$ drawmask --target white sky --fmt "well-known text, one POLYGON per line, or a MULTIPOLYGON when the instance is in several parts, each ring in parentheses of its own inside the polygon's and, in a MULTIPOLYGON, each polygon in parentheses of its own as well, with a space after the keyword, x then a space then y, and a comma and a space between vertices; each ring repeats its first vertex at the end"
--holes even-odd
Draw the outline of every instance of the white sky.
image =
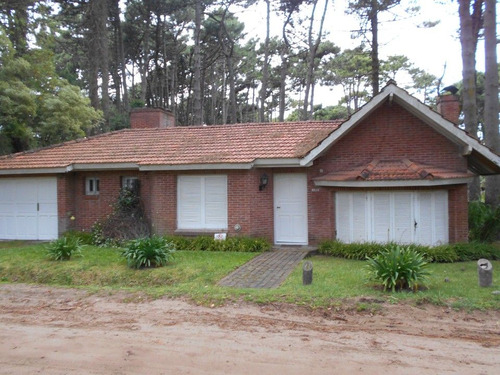
MULTIPOLYGON (((394 16, 389 14, 380 20, 379 31, 379 38, 380 44, 379 51, 380 59, 392 55, 405 55, 416 66, 438 77, 442 75, 446 63, 446 69, 442 84, 446 86, 461 80, 462 67, 460 42, 458 36, 459 25, 458 4, 455 0, 424 0, 416 1, 421 8, 420 15, 408 18, 404 12, 411 0, 403 0, 401 5, 396 8, 401 17, 399 21, 393 22, 383 22, 394 16), (424 21, 434 21, 441 20, 438 25, 429 29, 418 27, 424 21)), ((330 0, 329 8, 325 24, 329 34, 326 38, 343 49, 359 46, 359 40, 351 40, 351 30, 359 28, 358 19, 354 16, 344 14, 348 0, 330 0)), ((266 11, 263 2, 247 10, 234 12, 246 24, 245 32, 249 38, 257 36, 263 41, 265 37, 266 25, 266 11)), ((480 41, 477 52, 477 71, 484 71, 484 45, 480 41)), ((281 35, 281 21, 274 12, 271 27, 273 35, 281 35)), ((328 105, 336 104, 339 98, 333 99, 330 93, 328 103, 322 103, 328 105)), ((318 7, 323 9, 323 0, 318 7)), ((402 86, 405 82, 397 82, 402 86)))

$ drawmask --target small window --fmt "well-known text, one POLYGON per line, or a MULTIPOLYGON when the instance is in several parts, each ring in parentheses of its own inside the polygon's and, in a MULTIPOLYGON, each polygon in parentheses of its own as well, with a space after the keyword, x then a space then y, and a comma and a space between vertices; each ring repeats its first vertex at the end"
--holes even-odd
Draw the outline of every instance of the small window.
POLYGON ((137 177, 122 177, 122 189, 127 189, 134 192, 138 192, 139 185, 139 181, 137 177))
POLYGON ((87 178, 86 179, 85 189, 86 195, 98 195, 99 193, 99 178, 91 177, 87 178))

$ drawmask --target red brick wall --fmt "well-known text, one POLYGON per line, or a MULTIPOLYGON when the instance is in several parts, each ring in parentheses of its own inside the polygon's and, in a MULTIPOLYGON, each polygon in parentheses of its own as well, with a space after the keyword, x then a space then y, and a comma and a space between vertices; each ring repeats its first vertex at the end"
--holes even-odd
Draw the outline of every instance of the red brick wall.
POLYGON ((57 179, 57 189, 58 211, 58 227, 59 235, 70 229, 74 229, 74 221, 70 219, 74 213, 74 178, 74 174, 69 174, 59 175, 57 179))
POLYGON ((121 187, 121 176, 136 176, 138 172, 107 171, 109 172, 87 172, 75 173, 73 177, 70 174, 68 178, 73 178, 72 187, 73 207, 72 214, 75 218, 74 223, 74 228, 78 230, 89 230, 95 222, 104 218, 112 212, 114 204, 118 198, 121 187), (98 195, 85 195, 85 181, 87 177, 92 178, 92 177, 99 178, 100 191, 98 195))
POLYGON ((163 128, 173 126, 175 126, 175 119, 172 112, 165 110, 161 108, 136 108, 131 111, 130 116, 130 127, 133 129, 156 128, 163 128))
POLYGON ((316 161, 313 169, 320 175, 336 171, 348 170, 354 167, 366 164, 375 159, 401 159, 406 158, 419 163, 428 164, 464 172, 467 170, 466 160, 461 156, 459 147, 398 105, 386 103, 368 118, 353 129, 339 141, 323 156, 316 161), (319 172, 320 168, 324 170, 323 174, 319 172))
POLYGON ((463 184, 461 185, 457 185, 451 186, 448 192, 449 196, 448 208, 449 214, 449 240, 451 243, 458 242, 468 242, 468 192, 467 185, 463 184))

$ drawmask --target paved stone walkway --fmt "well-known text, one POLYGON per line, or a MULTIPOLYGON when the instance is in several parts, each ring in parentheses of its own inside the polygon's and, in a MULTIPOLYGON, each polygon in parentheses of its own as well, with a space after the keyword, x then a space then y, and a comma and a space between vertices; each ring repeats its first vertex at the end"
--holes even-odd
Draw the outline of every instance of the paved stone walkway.
POLYGON ((259 255, 240 267, 220 281, 218 285, 241 288, 277 288, 294 269, 299 262, 312 250, 310 249, 279 249, 263 253, 259 255))

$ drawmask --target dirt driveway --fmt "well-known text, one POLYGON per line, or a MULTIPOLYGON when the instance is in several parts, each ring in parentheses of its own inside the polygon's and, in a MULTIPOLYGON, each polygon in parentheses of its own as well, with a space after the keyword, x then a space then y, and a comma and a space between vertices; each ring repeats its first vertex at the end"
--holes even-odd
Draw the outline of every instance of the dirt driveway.
POLYGON ((80 290, 9 284, 0 286, 0 374, 295 374, 498 374, 500 367, 500 312, 457 312, 434 306, 382 305, 381 312, 373 316, 366 312, 358 313, 351 309, 313 311, 285 305, 254 306, 242 303, 212 308, 195 306, 184 301, 167 299, 146 300, 139 295, 120 293, 109 295, 102 293, 92 295, 80 290))

